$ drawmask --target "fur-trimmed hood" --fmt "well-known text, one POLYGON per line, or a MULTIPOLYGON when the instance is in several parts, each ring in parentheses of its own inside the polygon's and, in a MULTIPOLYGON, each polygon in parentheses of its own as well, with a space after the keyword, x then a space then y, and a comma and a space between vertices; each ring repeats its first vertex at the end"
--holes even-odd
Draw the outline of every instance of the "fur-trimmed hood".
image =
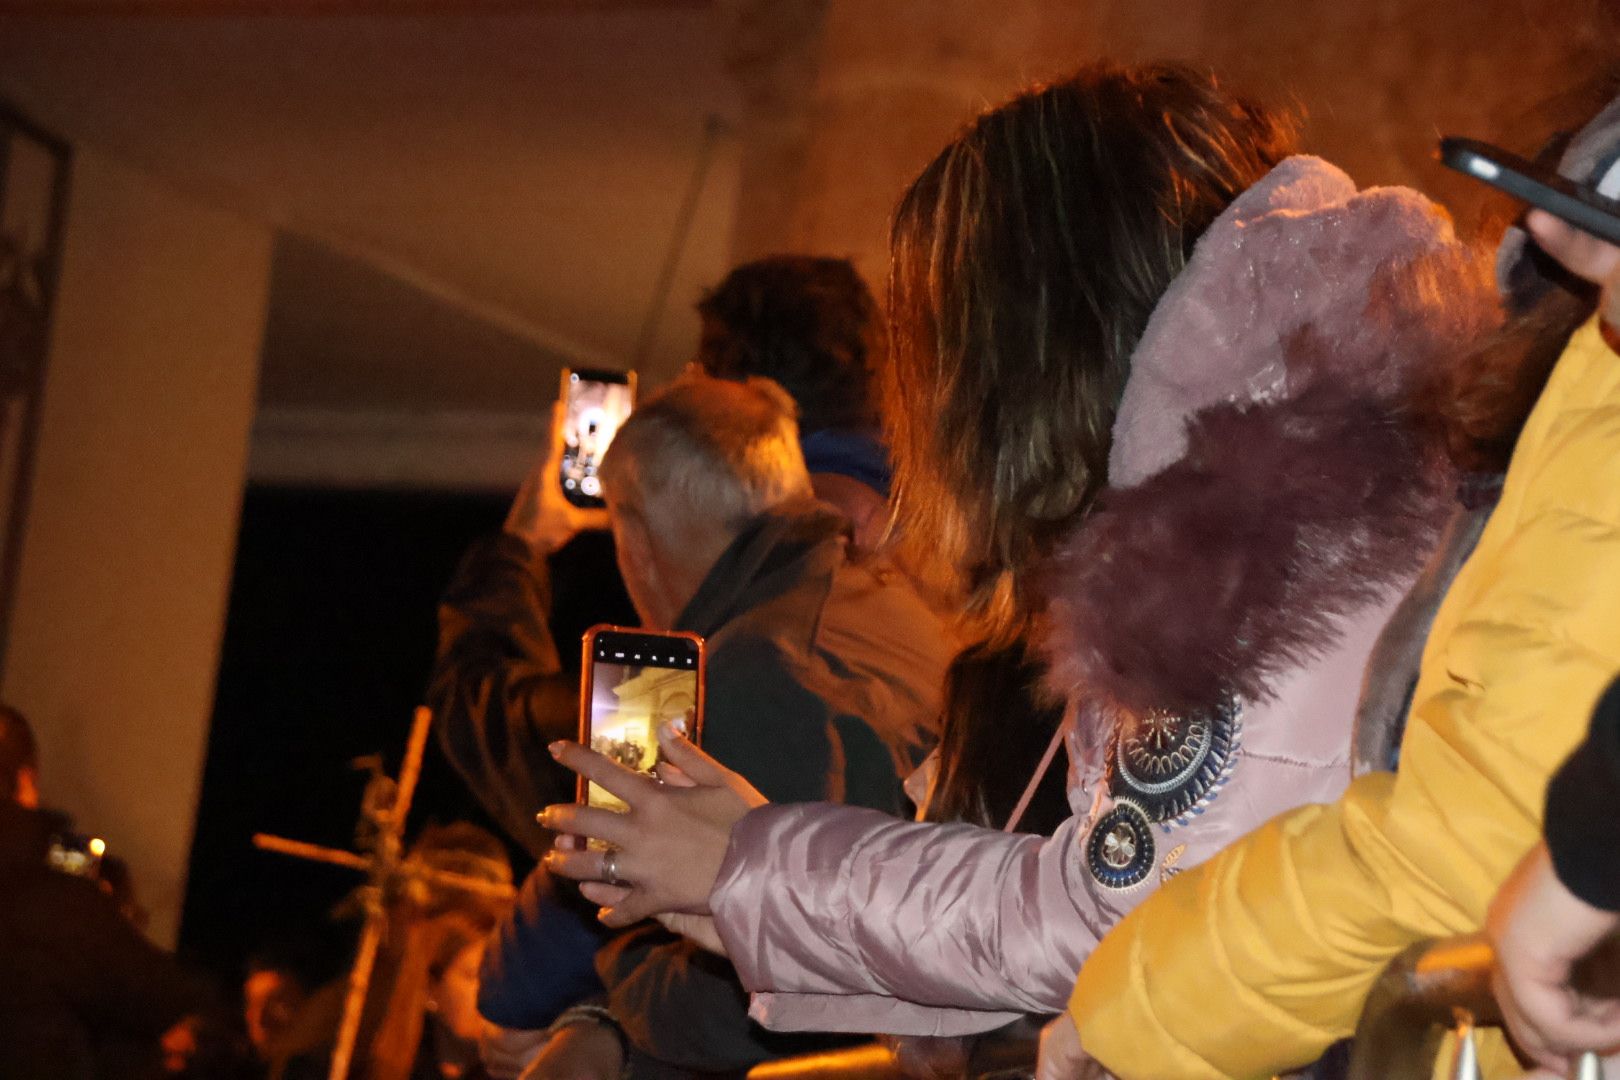
POLYGON ((1444 211, 1409 189, 1379 188, 1358 193, 1345 173, 1315 157, 1285 160, 1216 220, 1156 309, 1136 353, 1114 428, 1108 488, 1049 563, 1044 641, 1054 690, 1133 713, 1204 708, 1226 695, 1265 701, 1280 675, 1333 645, 1339 619, 1406 583, 1428 557, 1449 508, 1454 479, 1438 444, 1405 408, 1426 368, 1493 324, 1496 308, 1484 262, 1456 239, 1444 211))

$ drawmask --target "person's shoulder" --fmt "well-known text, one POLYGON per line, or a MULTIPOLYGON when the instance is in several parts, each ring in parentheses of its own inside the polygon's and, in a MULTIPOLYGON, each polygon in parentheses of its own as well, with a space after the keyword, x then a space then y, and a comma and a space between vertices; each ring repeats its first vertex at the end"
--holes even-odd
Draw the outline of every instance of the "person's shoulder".
POLYGON ((834 572, 825 610, 833 618, 862 619, 865 612, 882 612, 901 615, 938 624, 941 618, 929 605, 917 584, 892 557, 879 553, 847 555, 834 572))

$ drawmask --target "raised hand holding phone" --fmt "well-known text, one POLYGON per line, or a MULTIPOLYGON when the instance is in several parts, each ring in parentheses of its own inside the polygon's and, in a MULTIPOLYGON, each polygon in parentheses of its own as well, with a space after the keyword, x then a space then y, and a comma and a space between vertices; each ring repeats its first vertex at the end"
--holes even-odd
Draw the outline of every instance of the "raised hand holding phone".
POLYGON ((504 524, 505 531, 522 539, 542 555, 549 555, 560 549, 582 531, 609 529, 608 515, 604 509, 577 506, 566 498, 558 482, 564 447, 562 430, 565 412, 565 404, 559 400, 553 408, 548 442, 539 462, 525 477, 515 497, 504 524))
POLYGON ((565 369, 562 373, 560 400, 563 410, 559 427, 562 443, 555 476, 564 498, 573 505, 589 509, 604 506, 599 471, 602 459, 620 427, 632 412, 637 373, 592 369, 565 369))

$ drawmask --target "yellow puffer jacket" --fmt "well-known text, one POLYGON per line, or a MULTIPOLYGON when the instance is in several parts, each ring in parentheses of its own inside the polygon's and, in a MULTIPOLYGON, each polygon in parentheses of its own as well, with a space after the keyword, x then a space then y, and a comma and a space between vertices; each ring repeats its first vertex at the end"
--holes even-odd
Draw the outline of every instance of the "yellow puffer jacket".
POLYGON ((1114 929, 1086 962, 1070 1004, 1086 1050, 1122 1080, 1269 1076, 1312 1060, 1328 1045, 1351 1032, 1372 982, 1391 957, 1415 940, 1478 930, 1499 883, 1539 837, 1546 782, 1586 730, 1593 705, 1620 666, 1620 362, 1591 323, 1573 336, 1521 436, 1497 509, 1438 612, 1422 662, 1398 774, 1362 777, 1336 804, 1301 808, 1267 824, 1201 866, 1180 875, 1114 929))

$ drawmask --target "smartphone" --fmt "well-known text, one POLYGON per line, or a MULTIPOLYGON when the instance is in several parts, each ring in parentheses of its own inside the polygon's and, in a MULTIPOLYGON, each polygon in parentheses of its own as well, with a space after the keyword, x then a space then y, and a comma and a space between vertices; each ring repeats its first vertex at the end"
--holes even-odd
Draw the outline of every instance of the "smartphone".
MULTIPOLYGON (((583 637, 580 743, 634 770, 649 773, 658 760, 657 727, 668 720, 686 717, 688 739, 701 741, 706 677, 704 638, 692 633, 651 631, 602 625, 589 629, 583 637)), ((618 797, 581 777, 577 786, 576 801, 619 812, 628 808, 618 797)))
POLYGON ((562 373, 561 397, 565 404, 563 418, 563 451, 559 479, 565 499, 580 507, 599 507, 603 506, 601 486, 598 474, 602 456, 634 406, 635 373, 592 369, 565 369, 562 373))
POLYGON ((1551 168, 1535 164, 1507 151, 1477 140, 1447 137, 1440 142, 1441 160, 1446 166, 1487 183, 1612 244, 1620 245, 1620 203, 1606 190, 1583 187, 1558 174, 1551 168))
POLYGON ((100 839, 61 830, 51 836, 47 853, 47 865, 55 871, 94 880, 99 879, 101 863, 105 850, 105 843, 100 839))

